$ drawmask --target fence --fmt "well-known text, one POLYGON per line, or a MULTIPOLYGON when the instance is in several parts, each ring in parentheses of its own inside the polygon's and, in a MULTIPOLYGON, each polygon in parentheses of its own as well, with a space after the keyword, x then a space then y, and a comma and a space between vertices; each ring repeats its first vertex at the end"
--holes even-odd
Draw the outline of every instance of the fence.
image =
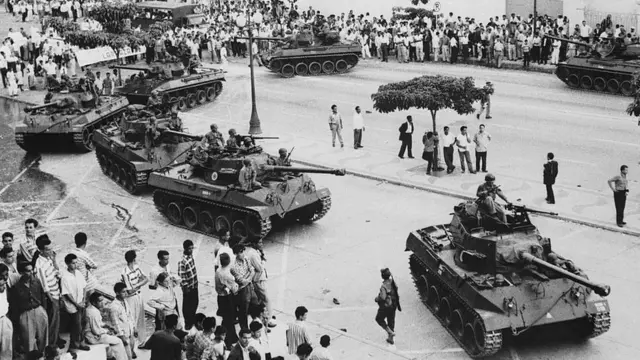
POLYGON ((609 15, 611 15, 612 22, 614 26, 618 24, 624 25, 625 29, 629 31, 631 27, 635 27, 637 31, 640 27, 640 18, 639 14, 623 13, 609 13, 601 11, 596 11, 592 9, 586 8, 584 10, 584 19, 587 23, 587 24, 593 28, 609 15))

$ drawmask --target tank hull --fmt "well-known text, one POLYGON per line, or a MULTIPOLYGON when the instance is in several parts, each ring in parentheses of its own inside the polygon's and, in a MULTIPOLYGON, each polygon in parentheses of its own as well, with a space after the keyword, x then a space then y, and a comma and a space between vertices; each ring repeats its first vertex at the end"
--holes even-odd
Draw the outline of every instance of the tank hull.
POLYGON ((24 122, 15 128, 15 141, 20 147, 29 152, 45 152, 67 150, 69 146, 80 152, 89 152, 94 150, 92 139, 95 131, 117 119, 126 109, 129 104, 126 98, 120 97, 105 96, 100 98, 102 103, 95 108, 81 109, 81 113, 72 115, 39 113, 29 113, 25 115, 24 122))
POLYGON ((414 282, 423 302, 460 345, 471 357, 480 358, 492 355, 499 351, 502 345, 504 331, 516 336, 532 328, 548 325, 558 326, 573 331, 577 330, 585 337, 595 337, 607 331, 610 326, 609 304, 606 300, 569 279, 561 278, 552 278, 545 281, 521 274, 522 283, 491 287, 478 287, 473 279, 477 274, 466 271, 456 264, 455 256, 460 256, 456 249, 446 246, 446 242, 437 239, 448 232, 449 224, 425 228, 411 232, 407 240, 407 250, 412 252, 409 263, 414 282), (576 293, 583 295, 577 298, 576 293))
POLYGON ((154 147, 151 154, 141 144, 122 141, 120 132, 116 131, 99 130, 94 133, 93 141, 95 146, 96 157, 103 173, 128 192, 132 194, 138 194, 147 189, 147 181, 150 173, 174 163, 180 163, 185 161, 187 152, 193 146, 193 141, 186 139, 178 139, 170 143, 161 143, 154 147))
POLYGON ((178 110, 185 111, 215 100, 223 90, 224 74, 218 71, 203 71, 202 73, 189 75, 182 77, 167 80, 153 79, 146 79, 141 83, 137 81, 115 89, 116 93, 127 97, 130 103, 146 105, 152 91, 157 90, 159 95, 164 102, 176 102, 178 110))
POLYGON ((632 96, 635 91, 633 77, 635 72, 640 71, 640 60, 602 59, 598 59, 586 57, 573 57, 564 62, 558 64, 555 73, 558 78, 570 87, 578 89, 608 93, 626 96, 632 96))
POLYGON ((252 191, 245 191, 232 186, 211 184, 198 177, 181 178, 181 174, 191 166, 186 164, 174 167, 163 173, 155 172, 149 175, 149 186, 154 189, 154 203, 158 211, 164 215, 173 225, 210 236, 226 230, 230 232, 233 238, 238 241, 248 240, 259 241, 270 232, 273 220, 288 219, 310 222, 323 218, 331 206, 331 192, 327 189, 316 189, 314 185, 306 186, 311 180, 304 174, 283 182, 263 182, 262 186, 252 191))
POLYGON ((298 75, 302 76, 311 75, 327 75, 344 73, 355 67, 358 63, 361 55, 361 45, 350 45, 340 44, 329 46, 319 46, 303 47, 295 49, 277 49, 270 53, 261 56, 261 59, 266 68, 274 72, 278 73, 283 77, 289 78, 298 75))

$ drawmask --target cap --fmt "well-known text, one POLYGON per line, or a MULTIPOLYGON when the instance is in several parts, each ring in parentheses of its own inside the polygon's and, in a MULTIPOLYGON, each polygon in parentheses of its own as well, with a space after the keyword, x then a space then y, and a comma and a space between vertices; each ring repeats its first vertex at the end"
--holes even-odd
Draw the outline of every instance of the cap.
POLYGON ((390 272, 389 268, 384 268, 380 270, 383 277, 387 277, 391 276, 391 272, 390 272))
POLYGON ((496 179, 494 175, 489 173, 485 177, 485 181, 495 181, 495 179, 496 179))
POLYGON ((279 153, 284 153, 282 152, 286 153, 288 152, 287 149, 283 148, 280 148, 279 151, 279 153))

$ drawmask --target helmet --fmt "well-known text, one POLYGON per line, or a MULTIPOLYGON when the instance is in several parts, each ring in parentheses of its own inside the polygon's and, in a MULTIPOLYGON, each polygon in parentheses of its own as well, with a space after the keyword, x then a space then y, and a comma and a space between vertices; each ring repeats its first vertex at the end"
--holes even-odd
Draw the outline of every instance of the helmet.
POLYGON ((286 154, 288 153, 287 149, 284 148, 280 148, 279 150, 279 154, 286 154))
POLYGON ((485 176, 485 181, 495 181, 495 177, 494 175, 490 173, 485 176))

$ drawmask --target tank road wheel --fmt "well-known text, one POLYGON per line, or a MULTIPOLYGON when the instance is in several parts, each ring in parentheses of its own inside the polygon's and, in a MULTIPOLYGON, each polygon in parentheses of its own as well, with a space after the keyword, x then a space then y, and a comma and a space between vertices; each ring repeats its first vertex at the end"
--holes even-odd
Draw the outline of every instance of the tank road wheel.
POLYGON ((120 183, 123 187, 128 188, 127 185, 128 179, 129 181, 128 173, 125 169, 124 167, 119 167, 119 181, 120 183))
POLYGON ((215 226, 216 232, 227 231, 231 232, 231 223, 228 216, 226 215, 220 215, 215 218, 215 226))
POLYGON ((308 67, 309 73, 311 75, 319 75, 322 71, 322 66, 320 63, 316 62, 311 62, 308 67))
POLYGON ((476 348, 480 351, 484 351, 486 347, 486 333, 485 328, 481 321, 475 318, 473 326, 474 330, 474 336, 476 348))
POLYGON ((607 83, 605 79, 601 77, 598 77, 594 79, 593 85, 595 90, 599 91, 603 91, 606 89, 607 85, 607 83))
POLYGON ((446 327, 450 327, 452 319, 452 307, 449 298, 445 296, 440 301, 440 306, 439 313, 446 327))
POLYGON ((286 65, 282 66, 281 73, 282 76, 286 78, 290 78, 294 76, 295 74, 295 68, 290 64, 284 64, 286 65))
POLYGON ((197 105, 196 96, 194 93, 189 93, 191 94, 188 94, 186 99, 187 107, 189 108, 193 108, 197 105))
POLYGON ((593 86, 593 79, 589 76, 587 75, 583 75, 580 80, 580 87, 586 90, 591 89, 593 86))
POLYGON ((223 87, 223 86, 222 82, 215 82, 213 86, 215 90, 215 95, 216 97, 220 95, 222 91, 223 87))
POLYGON ((467 322, 464 326, 463 342, 465 346, 470 354, 475 355, 479 352, 478 348, 476 344, 476 336, 474 328, 472 324, 467 322))
POLYGON ((422 302, 426 305, 428 305, 429 301, 429 282, 427 276, 424 274, 418 278, 418 287, 420 294, 422 302))
POLYGON ((355 67, 359 61, 359 59, 357 55, 349 55, 345 59, 349 66, 350 67, 355 67))
POLYGON ((304 76, 308 74, 309 67, 304 63, 298 63, 295 67, 295 71, 297 75, 304 76))
POLYGON ((95 148, 95 146, 92 140, 93 140, 93 129, 85 128, 84 128, 82 132, 82 150, 89 152, 93 151, 95 148))
POLYGON ((207 87, 206 91, 206 95, 207 101, 213 101, 216 97, 216 93, 214 87, 207 87))
POLYGON ((105 175, 108 175, 109 167, 108 161, 105 155, 101 154, 98 157, 99 164, 102 171, 105 175))
POLYGON ((118 170, 118 166, 112 160, 110 163, 109 171, 109 175, 111 179, 117 182, 118 170))
POLYGON ((630 96, 633 95, 633 90, 634 92, 633 86, 631 82, 627 80, 624 80, 620 85, 620 89, 622 94, 626 96, 630 96))
POLYGON ((238 219, 240 220, 235 220, 232 225, 232 227, 231 236, 235 238, 239 242, 243 242, 248 239, 249 235, 248 229, 246 224, 245 221, 238 219))
POLYGON ((335 68, 335 64, 331 61, 324 61, 322 65, 322 69, 325 74, 331 74, 334 72, 335 68))
POLYGON ((181 111, 185 111, 188 109, 187 102, 186 98, 184 97, 180 97, 178 100, 178 110, 181 111))
POLYGON ((462 339, 464 334, 464 318, 461 309, 457 309, 453 311, 451 318, 450 328, 454 334, 457 338, 462 339))
POLYGON ((347 71, 349 67, 348 63, 344 60, 340 59, 342 60, 338 60, 335 64, 335 69, 337 73, 343 73, 347 71))
POLYGON ((430 286, 428 292, 428 297, 427 306, 431 308, 432 309, 434 313, 438 313, 440 308, 440 297, 439 292, 435 286, 430 286))
POLYGON ((169 220, 172 224, 178 225, 182 224, 182 209, 178 203, 174 202, 170 202, 167 206, 166 211, 166 215, 169 220))
POLYGON ((275 72, 280 72, 281 68, 282 68, 283 64, 281 60, 271 60, 269 64, 269 69, 275 72))
POLYGON ((579 86, 580 82, 580 80, 577 74, 572 74, 568 76, 567 80, 567 84, 571 87, 576 88, 579 86))
POLYGON ((563 80, 565 80, 569 74, 570 72, 568 68, 564 67, 559 67, 556 69, 556 73, 557 77, 563 80))
POLYGON ((200 224, 200 229, 204 232, 208 234, 211 234, 215 233, 216 228, 213 214, 209 211, 202 211, 199 216, 200 224))
POLYGON ((198 223, 198 214, 197 210, 190 206, 188 206, 183 209, 182 214, 182 218, 185 226, 190 229, 194 229, 197 227, 198 223))
POLYGON ((204 90, 198 90, 196 94, 196 101, 198 104, 202 104, 206 102, 207 100, 206 94, 204 90))
POLYGON ((134 169, 127 174, 126 188, 131 194, 135 194, 137 189, 137 173, 134 169))
POLYGON ((609 79, 607 83, 607 91, 610 93, 615 94, 619 92, 620 88, 620 83, 615 79, 609 79))

